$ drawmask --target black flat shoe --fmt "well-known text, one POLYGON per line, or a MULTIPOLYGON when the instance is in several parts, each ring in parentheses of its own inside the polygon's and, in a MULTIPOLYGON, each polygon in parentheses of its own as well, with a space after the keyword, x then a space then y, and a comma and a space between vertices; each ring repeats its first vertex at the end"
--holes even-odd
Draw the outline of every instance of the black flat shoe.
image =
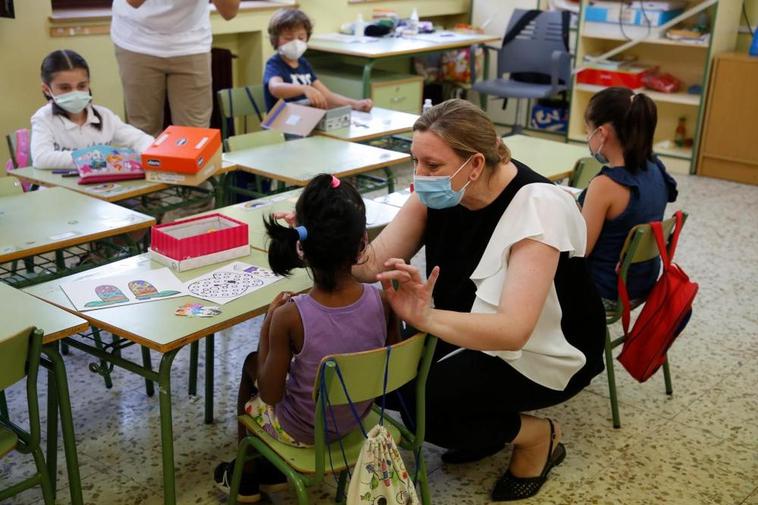
POLYGON ((505 446, 492 446, 488 447, 475 449, 450 449, 443 453, 441 457, 442 461, 447 464, 461 464, 475 462, 497 453, 502 450, 505 446))
POLYGON ((509 470, 498 480, 491 495, 492 501, 511 501, 529 498, 537 494, 540 489, 547 479, 549 473, 552 468, 558 465, 565 459, 566 453, 565 447, 562 443, 558 443, 553 451, 553 442, 555 438, 554 426, 552 420, 548 419, 550 426, 550 442, 548 456, 544 467, 540 475, 535 477, 516 477, 511 474, 509 470))

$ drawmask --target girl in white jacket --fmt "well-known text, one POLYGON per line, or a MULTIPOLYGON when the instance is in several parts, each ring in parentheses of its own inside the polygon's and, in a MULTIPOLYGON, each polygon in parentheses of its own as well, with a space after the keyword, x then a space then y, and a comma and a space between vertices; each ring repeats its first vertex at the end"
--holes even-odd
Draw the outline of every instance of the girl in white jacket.
POLYGON ((91 103, 90 77, 89 68, 83 57, 71 50, 57 50, 46 56, 41 65, 42 92, 49 101, 32 116, 31 153, 33 167, 43 169, 74 168, 74 162, 70 151, 95 145, 111 145, 119 147, 129 147, 140 153, 154 141, 153 137, 125 123, 109 109, 91 103))

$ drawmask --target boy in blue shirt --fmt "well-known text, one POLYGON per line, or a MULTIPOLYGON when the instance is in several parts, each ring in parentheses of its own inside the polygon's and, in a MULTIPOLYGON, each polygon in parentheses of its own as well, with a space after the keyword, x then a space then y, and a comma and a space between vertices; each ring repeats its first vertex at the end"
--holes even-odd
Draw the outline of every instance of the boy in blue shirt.
POLYGON ((263 79, 266 109, 270 110, 279 98, 288 101, 308 100, 311 106, 325 109, 348 105, 357 110, 367 112, 371 110, 373 103, 371 99, 356 100, 331 92, 317 77, 308 61, 302 56, 307 48, 307 43, 312 33, 312 24, 306 13, 294 8, 285 8, 276 11, 269 22, 268 31, 270 42, 277 52, 267 61, 263 79))

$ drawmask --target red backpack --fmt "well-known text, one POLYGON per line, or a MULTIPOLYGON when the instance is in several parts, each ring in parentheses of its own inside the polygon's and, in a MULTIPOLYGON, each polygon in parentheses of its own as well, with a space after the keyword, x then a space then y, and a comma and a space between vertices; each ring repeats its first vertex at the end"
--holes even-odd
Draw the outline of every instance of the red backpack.
POLYGON ((691 281, 685 272, 672 261, 683 222, 683 214, 678 210, 675 214, 675 226, 668 249, 665 244, 661 222, 649 223, 658 247, 662 263, 663 271, 647 298, 643 308, 631 331, 629 331, 630 313, 628 292, 620 274, 618 278, 618 293, 623 305, 622 321, 625 338, 618 360, 634 378, 641 382, 645 381, 656 372, 666 359, 666 353, 675 339, 685 327, 691 315, 693 301, 698 290, 698 284, 691 281))

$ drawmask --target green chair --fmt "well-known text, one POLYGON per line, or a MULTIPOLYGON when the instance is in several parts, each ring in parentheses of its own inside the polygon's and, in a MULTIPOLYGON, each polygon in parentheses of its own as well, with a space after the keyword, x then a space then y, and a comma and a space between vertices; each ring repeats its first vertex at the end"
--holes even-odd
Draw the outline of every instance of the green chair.
MULTIPOLYGON (((618 265, 618 275, 626 282, 629 269, 632 265, 653 259, 659 256, 657 244, 649 224, 640 224, 631 229, 622 248, 618 265)), ((624 307, 620 296, 614 306, 606 309, 606 328, 605 351, 606 367, 614 428, 621 428, 614 368, 613 349, 623 344, 625 338, 622 336, 612 340, 608 326, 621 320, 624 307)), ((675 220, 673 217, 662 222, 663 233, 665 241, 669 243, 674 230, 675 220)), ((668 358, 663 365, 663 370, 666 394, 671 395, 673 394, 668 358)), ((644 300, 631 300, 630 311, 635 309, 644 304, 644 300)), ((683 214, 682 227, 686 221, 687 213, 683 214)))
POLYGON ((569 178, 568 185, 575 188, 582 189, 586 189, 593 177, 599 173, 603 165, 592 157, 585 157, 578 160, 577 161, 569 178))
POLYGON ((236 134, 235 120, 241 117, 243 133, 262 130, 260 124, 266 112, 263 84, 259 85, 250 85, 242 87, 217 90, 217 100, 221 116, 222 140, 236 134))
POLYGON ((0 387, 2 391, 26 377, 26 385, 29 419, 29 432, 23 429, 9 420, 7 415, 0 417, 0 457, 3 457, 13 450, 26 454, 31 453, 34 459, 37 472, 24 480, 0 491, 0 502, 37 485, 41 485, 45 505, 50 505, 54 503, 53 489, 40 445, 40 422, 37 389, 37 381, 42 343, 42 331, 34 328, 28 328, 13 335, 0 338, 0 387))
POLYGON ((23 188, 18 178, 11 176, 4 176, 0 178, 0 197, 11 196, 23 193, 23 188))
MULTIPOLYGON (((323 482, 326 473, 339 473, 339 482, 336 499, 338 503, 344 501, 348 471, 354 466, 364 441, 363 434, 360 427, 345 436, 340 440, 327 445, 324 434, 326 401, 320 393, 321 385, 317 378, 313 393, 315 401, 315 446, 310 448, 297 448, 279 442, 271 437, 248 415, 239 416, 239 421, 245 425, 249 435, 240 442, 231 485, 230 505, 235 505, 244 463, 262 455, 287 476, 290 485, 295 488, 299 505, 308 504, 307 488, 323 482), (342 449, 348 462, 346 467, 342 449)), ((385 425, 399 445, 417 454, 417 477, 420 482, 422 503, 431 504, 425 461, 421 450, 425 432, 425 384, 436 345, 436 337, 420 333, 393 346, 389 355, 387 393, 394 391, 416 378, 416 433, 412 433, 399 422, 385 415, 385 425)), ((337 363, 352 402, 361 402, 382 396, 385 365, 388 354, 385 347, 373 351, 327 356, 321 362, 329 405, 346 405, 348 400, 337 373, 337 363)), ((362 422, 367 431, 379 422, 379 409, 375 407, 362 422)))
POLYGON ((225 151, 230 152, 280 143, 285 142, 284 134, 273 130, 265 130, 256 132, 249 133, 231 136, 224 140, 225 151))
MULTIPOLYGON (((249 133, 230 136, 224 140, 224 147, 226 152, 230 152, 285 142, 285 138, 283 133, 270 130, 265 130, 249 133)), ((252 174, 239 174, 235 172, 229 175, 233 176, 233 183, 228 185, 226 189, 227 193, 241 194, 251 198, 259 198, 267 195, 271 191, 266 191, 264 184, 272 188, 273 182, 262 177, 252 174), (255 189, 248 189, 252 185, 255 189)), ((276 190, 281 191, 283 187, 276 190)))

